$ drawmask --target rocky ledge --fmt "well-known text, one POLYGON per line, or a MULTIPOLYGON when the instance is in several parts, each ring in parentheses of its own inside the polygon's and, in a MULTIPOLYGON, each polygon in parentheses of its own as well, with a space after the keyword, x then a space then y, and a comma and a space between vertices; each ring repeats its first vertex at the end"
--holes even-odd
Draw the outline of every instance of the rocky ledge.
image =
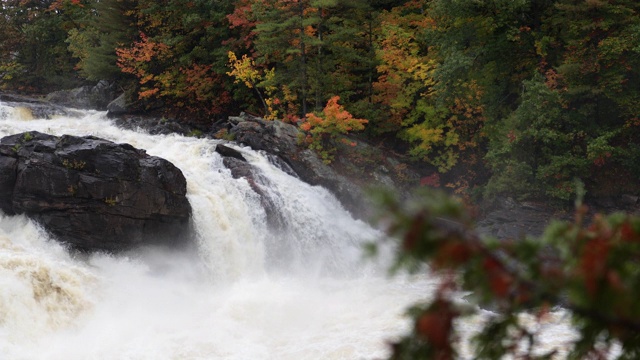
MULTIPOLYGON (((176 133, 184 135, 199 135, 217 139, 225 138, 267 154, 271 162, 284 171, 311 185, 322 186, 335 195, 341 203, 354 217, 364 220, 370 220, 377 213, 366 191, 378 187, 391 189, 404 196, 408 191, 409 187, 397 180, 399 168, 403 178, 412 184, 418 183, 418 176, 384 151, 357 140, 357 146, 339 151, 331 165, 323 162, 316 153, 300 143, 299 139, 304 135, 295 125, 276 120, 270 121, 247 113, 214 122, 209 129, 200 129, 172 120, 136 115, 117 115, 111 116, 117 126, 127 129, 142 129, 152 134, 163 134, 176 133)), ((276 227, 280 226, 281 220, 260 181, 255 181, 261 172, 247 162, 240 153, 220 143, 215 150, 224 158, 223 164, 230 170, 234 178, 245 178, 260 197, 263 205, 267 211, 269 224, 276 227)))
MULTIPOLYGON (((299 138, 302 134, 296 126, 278 121, 269 121, 246 114, 236 117, 228 117, 228 133, 238 142, 249 146, 254 149, 263 151, 271 155, 271 159, 282 169, 297 176, 304 182, 325 187, 339 199, 345 208, 358 218, 368 220, 375 214, 375 209, 365 192, 368 188, 383 187, 394 190, 398 193, 404 192, 398 181, 394 181, 392 175, 388 169, 393 169, 396 165, 391 158, 377 152, 380 151, 362 142, 358 142, 358 148, 352 149, 351 152, 364 154, 369 157, 377 159, 373 165, 360 166, 350 159, 338 157, 330 166, 322 161, 315 152, 299 144, 299 138)), ((407 176, 416 179, 417 175, 412 174, 407 176)))
POLYGON ((28 132, 5 137, 0 140, 0 209, 6 214, 25 214, 38 222, 57 239, 78 250, 118 252, 142 245, 165 245, 178 246, 187 243, 191 211, 186 195, 186 181, 181 171, 168 161, 148 154, 127 144, 118 144, 94 137, 54 136, 36 132, 28 132))

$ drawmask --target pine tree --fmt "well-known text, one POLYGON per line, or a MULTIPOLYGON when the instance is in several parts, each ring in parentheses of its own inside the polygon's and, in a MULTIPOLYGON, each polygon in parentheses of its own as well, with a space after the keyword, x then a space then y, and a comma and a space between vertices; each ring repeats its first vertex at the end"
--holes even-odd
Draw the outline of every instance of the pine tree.
POLYGON ((252 9, 256 24, 255 48, 257 53, 257 63, 276 70, 272 86, 295 92, 300 115, 304 116, 310 110, 319 111, 328 99, 336 95, 341 96, 347 104, 367 97, 375 65, 372 55, 372 43, 367 31, 371 28, 362 24, 369 24, 371 11, 366 1, 310 0, 289 1, 277 0, 255 2, 252 9))
POLYGON ((137 0, 93 0, 86 7, 85 19, 80 27, 71 30, 67 42, 71 51, 79 60, 78 67, 82 76, 92 81, 104 80, 116 80, 121 79, 123 75, 116 63, 117 58, 116 48, 128 46, 133 41, 137 33, 134 10, 137 4, 137 0))

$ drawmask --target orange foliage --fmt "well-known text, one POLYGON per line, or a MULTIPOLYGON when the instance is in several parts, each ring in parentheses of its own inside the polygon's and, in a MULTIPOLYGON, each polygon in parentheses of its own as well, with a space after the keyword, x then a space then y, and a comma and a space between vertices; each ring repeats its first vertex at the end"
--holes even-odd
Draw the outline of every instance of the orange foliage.
POLYGON ((152 61, 154 58, 166 56, 169 52, 169 48, 166 44, 158 43, 151 41, 144 33, 140 32, 140 41, 134 43, 132 47, 128 48, 118 48, 116 51, 118 58, 117 63, 123 72, 132 74, 139 78, 149 80, 146 76, 148 75, 144 65, 152 61))
POLYGON ((214 72, 211 65, 193 63, 188 66, 167 66, 173 55, 171 49, 168 45, 151 40, 147 35, 141 32, 139 41, 135 42, 130 48, 122 48, 116 49, 118 57, 118 65, 124 73, 128 73, 137 77, 141 88, 138 94, 140 99, 151 99, 164 97, 172 100, 172 107, 183 109, 190 113, 204 112, 206 114, 218 114, 224 112, 226 105, 232 100, 228 92, 216 93, 215 87, 223 82, 221 75, 214 72))
POLYGON ((300 125, 300 128, 305 131, 312 131, 312 129, 321 129, 321 132, 326 133, 335 134, 340 133, 345 134, 353 130, 364 130, 364 125, 369 121, 364 119, 356 119, 338 103, 340 96, 333 96, 328 102, 323 111, 322 117, 311 113, 306 114, 307 120, 300 125))
MULTIPOLYGON (((334 140, 340 135, 346 134, 352 131, 359 131, 364 129, 364 124, 368 123, 368 120, 355 118, 338 103, 340 96, 333 96, 328 102, 320 116, 313 113, 306 114, 306 119, 299 125, 303 131, 308 132, 306 139, 307 144, 312 148, 320 152, 326 162, 331 162, 332 156, 328 154, 335 148, 326 149, 327 141, 334 140)), ((347 141, 343 139, 344 143, 355 146, 355 143, 347 141)))
POLYGON ((229 23, 229 29, 241 29, 240 41, 241 45, 247 49, 252 47, 255 36, 255 26, 259 23, 253 19, 252 7, 256 0, 238 0, 235 5, 234 11, 226 16, 229 23))
POLYGON ((458 141, 457 145, 460 150, 464 150, 467 148, 473 148, 479 145, 480 139, 483 135, 481 131, 484 125, 485 120, 484 113, 484 107, 482 103, 483 89, 474 81, 465 86, 467 92, 459 96, 454 99, 454 104, 450 106, 451 116, 448 121, 448 126, 456 132, 462 141, 458 141))

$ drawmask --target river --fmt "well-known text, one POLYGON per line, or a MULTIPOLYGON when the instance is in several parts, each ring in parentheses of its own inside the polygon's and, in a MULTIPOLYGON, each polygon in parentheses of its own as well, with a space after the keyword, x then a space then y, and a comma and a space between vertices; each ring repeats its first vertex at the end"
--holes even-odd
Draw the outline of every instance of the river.
MULTIPOLYGON (((35 130, 55 135, 91 135, 145 149, 149 154, 166 158, 182 170, 188 183, 188 198, 192 206, 197 246, 195 251, 168 252, 150 248, 117 255, 97 254, 89 256, 72 255, 24 216, 0 217, 0 359, 326 359, 381 359, 389 354, 388 342, 411 329, 403 311, 411 304, 429 296, 437 284, 437 277, 424 275, 388 277, 387 270, 391 250, 384 248, 381 256, 373 260, 363 256, 363 244, 383 238, 381 233, 351 216, 327 190, 305 184, 270 163, 265 155, 234 143, 228 145, 242 152, 249 162, 261 170, 259 181, 268 186, 270 197, 277 206, 284 224, 279 231, 270 230, 259 198, 244 179, 233 179, 214 147, 221 141, 171 135, 153 136, 140 131, 123 130, 113 125, 102 112, 79 112, 74 116, 35 120, 27 110, 0 104, 0 136, 35 130)), ((573 335, 560 310, 549 323, 548 346, 570 340, 573 335)), ((483 314, 458 323, 463 340, 479 327, 483 314)), ((468 344, 460 344, 462 353, 472 356, 468 344)))

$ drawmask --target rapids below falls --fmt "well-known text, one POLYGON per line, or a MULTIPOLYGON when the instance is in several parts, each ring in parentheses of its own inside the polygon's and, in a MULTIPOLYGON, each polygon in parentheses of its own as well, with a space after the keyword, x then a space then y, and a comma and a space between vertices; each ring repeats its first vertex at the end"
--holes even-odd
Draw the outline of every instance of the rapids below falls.
MULTIPOLYGON (((56 135, 92 135, 146 150, 151 155, 163 157, 181 169, 188 181, 188 199, 192 206, 197 250, 185 251, 140 250, 118 255, 74 256, 26 217, 0 215, 0 359, 53 359, 60 360, 125 359, 382 359, 390 354, 389 343, 411 329, 404 310, 417 301, 428 299, 438 284, 438 278, 427 274, 389 276, 387 270, 392 249, 372 260, 364 255, 363 244, 381 239, 383 234, 365 223, 353 219, 333 195, 321 187, 310 186, 271 164, 266 155, 234 143, 226 144, 240 151, 249 162, 263 172, 258 180, 269 187, 269 196, 277 204, 285 225, 277 233, 268 229, 265 211, 246 180, 232 178, 214 147, 222 141, 170 135, 154 135, 117 128, 102 112, 78 111, 75 116, 36 120, 27 109, 0 103, 0 137, 33 130, 56 135)), ((544 348, 558 346, 575 337, 563 311, 557 311, 545 326, 544 348)), ((458 347, 464 359, 474 357, 467 340, 490 313, 483 311, 456 324, 461 339, 458 347)))

